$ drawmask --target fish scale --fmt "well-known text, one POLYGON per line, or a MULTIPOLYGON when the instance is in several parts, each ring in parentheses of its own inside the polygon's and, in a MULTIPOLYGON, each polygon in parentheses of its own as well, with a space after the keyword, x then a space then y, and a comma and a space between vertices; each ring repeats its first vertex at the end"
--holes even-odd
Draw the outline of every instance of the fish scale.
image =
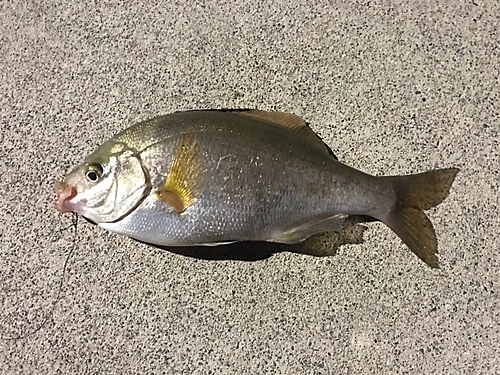
POLYGON ((406 176, 375 177, 340 163, 326 146, 299 117, 290 114, 252 110, 205 110, 174 113, 145 121, 126 129, 105 143, 57 185, 56 209, 77 212, 104 228, 149 243, 166 246, 212 245, 237 241, 264 241, 288 243, 301 242, 314 233, 339 230, 346 215, 368 215, 384 222, 427 264, 437 268, 437 242, 432 225, 422 210, 436 205, 446 198, 457 170, 447 169, 406 176), (109 194, 110 186, 116 189, 109 194))

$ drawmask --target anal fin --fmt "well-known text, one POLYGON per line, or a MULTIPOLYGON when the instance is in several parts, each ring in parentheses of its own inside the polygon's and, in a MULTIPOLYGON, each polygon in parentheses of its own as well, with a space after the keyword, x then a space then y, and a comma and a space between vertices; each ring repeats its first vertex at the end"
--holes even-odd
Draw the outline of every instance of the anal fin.
POLYGON ((344 221, 347 215, 341 214, 337 214, 337 215, 316 221, 306 223, 306 224, 283 231, 278 233, 267 241, 290 244, 298 243, 317 233, 326 232, 339 231, 342 227, 344 221))

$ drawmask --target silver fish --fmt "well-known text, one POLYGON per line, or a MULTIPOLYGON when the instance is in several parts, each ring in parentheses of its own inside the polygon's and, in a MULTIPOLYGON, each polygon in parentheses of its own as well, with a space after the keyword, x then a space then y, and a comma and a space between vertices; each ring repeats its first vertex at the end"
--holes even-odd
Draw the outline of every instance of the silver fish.
POLYGON ((149 243, 164 246, 216 245, 238 241, 266 241, 282 243, 297 243, 316 233, 340 230, 347 215, 368 215, 383 222, 392 229, 415 254, 431 267, 438 267, 436 236, 431 223, 423 211, 439 204, 446 198, 458 169, 445 169, 404 176, 375 177, 338 162, 325 145, 301 118, 291 114, 253 110, 202 110, 175 113, 144 121, 125 130, 106 142, 70 173, 63 182, 56 183, 57 196, 53 204, 59 210, 76 212, 106 229, 149 243))

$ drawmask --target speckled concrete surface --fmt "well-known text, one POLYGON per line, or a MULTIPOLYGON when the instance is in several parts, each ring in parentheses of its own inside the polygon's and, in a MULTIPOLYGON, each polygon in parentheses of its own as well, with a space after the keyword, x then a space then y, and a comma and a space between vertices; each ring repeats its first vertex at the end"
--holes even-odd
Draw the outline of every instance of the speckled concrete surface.
POLYGON ((0 136, 0 373, 87 374, 247 374, 414 373, 487 374, 500 373, 499 171, 500 95, 500 13, 497 1, 455 2, 416 1, 344 2, 312 1, 221 2, 47 1, 1 1, 0 6, 1 131, 0 136), (373 174, 400 174, 453 166, 461 168, 448 200, 429 212, 438 234, 442 270, 432 270, 413 256, 388 228, 377 222, 367 223, 363 244, 341 246, 334 255, 322 257, 283 251, 262 260, 248 261, 195 259, 157 249, 105 231, 80 219, 75 233, 71 216, 60 215, 52 208, 53 183, 109 136, 139 120, 183 109, 246 107, 294 112, 306 119, 343 162, 373 174), (67 270, 59 296, 63 264, 72 248, 67 270))

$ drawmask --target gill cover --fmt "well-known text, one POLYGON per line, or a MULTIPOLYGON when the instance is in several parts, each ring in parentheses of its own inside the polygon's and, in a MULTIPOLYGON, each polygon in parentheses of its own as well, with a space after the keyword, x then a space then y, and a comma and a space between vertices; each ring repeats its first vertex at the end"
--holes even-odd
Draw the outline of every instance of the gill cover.
MULTIPOLYGON (((103 172, 99 180, 89 188, 78 194, 83 207, 78 211, 85 217, 97 223, 108 222, 113 222, 121 219, 133 210, 141 203, 144 196, 148 193, 150 189, 148 173, 143 167, 140 159, 136 152, 119 147, 117 152, 112 153, 107 162, 102 165, 103 172)), ((92 164, 91 159, 85 163, 87 167, 92 164)))

